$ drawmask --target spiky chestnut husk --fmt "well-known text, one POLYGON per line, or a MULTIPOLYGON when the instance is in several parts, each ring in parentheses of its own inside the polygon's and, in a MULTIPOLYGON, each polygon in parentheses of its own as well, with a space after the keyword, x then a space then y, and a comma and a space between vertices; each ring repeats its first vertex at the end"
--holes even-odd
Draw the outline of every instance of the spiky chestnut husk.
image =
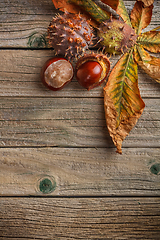
POLYGON ((104 47, 105 51, 106 52, 112 54, 120 54, 126 52, 135 44, 137 37, 137 36, 133 28, 132 28, 127 24, 120 20, 114 19, 111 18, 111 19, 101 23, 98 29, 98 33, 100 44, 104 47))
POLYGON ((88 22, 78 14, 73 14, 66 12, 62 15, 57 15, 57 17, 53 18, 48 28, 48 33, 49 45, 55 49, 57 55, 62 55, 68 58, 68 59, 76 57, 84 52, 89 46, 92 42, 93 32, 92 34, 92 29, 88 22))
POLYGON ((92 53, 90 54, 86 54, 78 59, 75 69, 75 74, 76 78, 80 85, 87 89, 88 90, 90 90, 102 84, 105 80, 109 72, 110 68, 110 62, 106 55, 100 54, 92 53))

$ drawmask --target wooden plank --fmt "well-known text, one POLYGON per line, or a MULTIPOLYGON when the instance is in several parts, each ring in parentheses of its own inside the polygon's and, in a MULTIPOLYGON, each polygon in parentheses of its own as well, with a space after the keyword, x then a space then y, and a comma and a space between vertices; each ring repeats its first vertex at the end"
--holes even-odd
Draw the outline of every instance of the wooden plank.
MULTIPOLYGON (((109 136, 104 117, 103 98, 27 98, 10 98, 1 98, 0 103, 0 128, 1 134, 0 147, 37 146, 48 146, 71 147, 113 147, 113 144, 109 136)), ((160 99, 146 99, 146 107, 141 117, 135 127, 123 143, 123 147, 160 147, 160 99)))
MULTIPOLYGON (((1 50, 0 73, 0 96, 22 96, 31 97, 29 96, 37 97, 35 96, 44 97, 103 97, 103 85, 92 90, 88 91, 79 85, 74 77, 73 81, 61 91, 54 92, 48 89, 42 85, 40 78, 40 74, 41 68, 46 60, 54 56, 53 50, 36 50, 32 51, 16 50, 1 50)), ((143 98, 146 97, 159 97, 159 84, 157 83, 141 70, 139 70, 139 87, 143 98)), ((112 66, 117 62, 118 57, 111 58, 112 66)))
POLYGON ((44 198, 39 199, 35 198, 15 198, 11 199, 3 198, 0 201, 1 205, 0 212, 1 219, 0 228, 0 237, 3 239, 78 239, 152 239, 159 239, 160 233, 160 198, 135 198, 131 199, 125 198, 81 198, 63 199, 59 198, 53 199, 44 198))
MULTIPOLYGON (((30 47, 30 43, 29 45, 28 42, 31 36, 36 33, 33 38, 35 40, 36 37, 43 37, 43 34, 46 34, 47 28, 51 20, 55 13, 54 5, 53 5, 52 1, 44 0, 38 0, 40 1, 32 0, 24 0, 17 2, 16 0, 12 0, 12 2, 5 0, 0 0, 1 21, 0 32, 0 47, 6 47, 4 48, 11 47, 30 47)), ((154 28, 159 25, 159 21, 160 3, 158 0, 154 0, 154 5, 153 14, 151 23, 146 30, 150 30, 154 28)), ((124 1, 129 13, 130 13, 134 5, 135 1, 124 1)), ((39 45, 34 42, 33 46, 46 47, 43 43, 39 45)))
MULTIPOLYGON (((41 35, 46 34, 48 26, 52 18, 55 14, 55 9, 52 1, 44 0, 38 0, 40 1, 32 0, 23 0, 19 2, 15 0, 9 3, 7 0, 0 0, 1 21, 0 36, 1 40, 0 42, 0 46, 6 48, 11 47, 15 48, 16 47, 29 47, 28 42, 32 34, 36 33, 36 37, 41 35)), ((43 45, 39 46, 43 48, 43 45)))
POLYGON ((0 196, 26 196, 30 195, 39 196, 49 195, 56 196, 160 196, 160 148, 137 149, 123 149, 123 154, 121 155, 117 154, 114 149, 98 148, 17 148, 0 148, 0 196))

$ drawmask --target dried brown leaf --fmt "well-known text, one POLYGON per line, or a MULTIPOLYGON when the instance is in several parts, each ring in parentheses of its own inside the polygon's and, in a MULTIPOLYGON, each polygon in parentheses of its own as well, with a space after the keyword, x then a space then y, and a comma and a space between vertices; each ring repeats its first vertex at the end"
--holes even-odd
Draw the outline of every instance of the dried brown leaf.
POLYGON ((136 0, 139 1, 141 1, 145 4, 143 5, 147 7, 153 4, 154 2, 154 0, 136 0))
POLYGON ((53 3, 56 9, 58 9, 64 12, 65 11, 67 11, 71 13, 78 13, 79 11, 79 9, 72 3, 71 3, 67 0, 52 0, 53 3))
POLYGON ((91 18, 91 17, 87 11, 89 12, 87 8, 86 10, 86 6, 88 2, 84 2, 83 0, 52 0, 53 3, 56 9, 58 9, 64 12, 66 11, 70 13, 74 13, 77 14, 81 13, 81 16, 87 20, 90 19, 90 24, 94 26, 95 28, 97 25, 97 24, 94 19, 91 18))
POLYGON ((160 58, 155 58, 157 57, 152 56, 141 47, 137 46, 136 45, 134 53, 134 57, 139 66, 152 78, 158 82, 160 83, 160 58))
POLYGON ((133 49, 128 53, 124 54, 114 67, 108 79, 108 81, 104 89, 104 101, 105 115, 106 121, 110 136, 111 136, 114 143, 117 148, 117 152, 121 154, 121 146, 123 141, 128 134, 135 125, 138 119, 141 115, 145 106, 140 94, 138 86, 138 78, 137 65, 133 57, 133 49))
POLYGON ((122 154, 122 148, 121 150, 122 143, 123 141, 132 129, 136 124, 142 113, 144 109, 144 105, 143 107, 139 112, 135 112, 133 115, 122 121, 121 122, 118 128, 116 128, 117 114, 117 112, 114 106, 114 104, 110 97, 108 95, 106 91, 104 91, 104 105, 105 113, 106 123, 108 127, 109 132, 114 144, 117 148, 117 152, 121 154, 122 154))
POLYGON ((131 13, 131 22, 133 27, 138 35, 141 33, 142 29, 146 28, 150 23, 152 15, 152 13, 153 5, 144 8, 143 3, 141 2, 136 2, 133 9, 131 13))
POLYGON ((117 9, 119 2, 119 0, 102 0, 100 1, 108 5, 115 10, 117 9))

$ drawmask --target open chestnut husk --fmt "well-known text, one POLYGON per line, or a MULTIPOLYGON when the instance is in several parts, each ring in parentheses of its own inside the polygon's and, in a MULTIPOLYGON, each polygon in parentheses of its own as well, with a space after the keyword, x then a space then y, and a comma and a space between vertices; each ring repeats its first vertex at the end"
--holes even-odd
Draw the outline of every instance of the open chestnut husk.
POLYGON ((72 80, 74 73, 73 67, 71 63, 67 60, 65 58, 59 57, 56 57, 49 59, 44 65, 41 70, 41 78, 42 82, 45 86, 51 90, 56 91, 60 90, 67 84, 72 80))
POLYGON ((82 57, 78 59, 75 69, 75 74, 76 78, 80 85, 88 90, 90 90, 102 84, 106 78, 109 72, 110 68, 110 62, 106 55, 93 53, 91 54, 87 54, 82 57))

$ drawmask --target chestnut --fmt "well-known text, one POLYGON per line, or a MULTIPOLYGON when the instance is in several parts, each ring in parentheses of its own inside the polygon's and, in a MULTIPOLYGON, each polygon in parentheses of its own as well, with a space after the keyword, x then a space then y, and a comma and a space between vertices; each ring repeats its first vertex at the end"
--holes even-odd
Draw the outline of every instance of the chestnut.
POLYGON ((60 90, 67 84, 72 80, 74 73, 72 64, 67 60, 65 58, 59 57, 54 57, 45 62, 45 63, 41 70, 41 79, 43 84, 51 90, 56 91, 60 90))
POLYGON ((105 55, 101 54, 97 54, 91 53, 93 54, 87 54, 79 59, 76 65, 75 70, 75 74, 76 78, 80 85, 88 90, 90 90, 102 84, 106 78, 109 72, 110 68, 110 63, 108 59, 105 55))

